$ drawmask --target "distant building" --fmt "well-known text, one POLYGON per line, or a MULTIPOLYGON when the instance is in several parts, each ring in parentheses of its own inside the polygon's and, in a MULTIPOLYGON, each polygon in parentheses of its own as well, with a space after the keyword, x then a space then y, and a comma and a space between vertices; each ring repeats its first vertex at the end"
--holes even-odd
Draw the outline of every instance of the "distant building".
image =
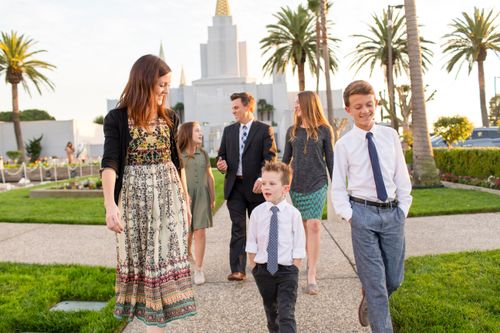
MULTIPOLYGON (((59 121, 55 120, 43 120, 39 121, 25 121, 21 122, 21 128, 25 142, 43 135, 41 143, 42 147, 41 157, 49 156, 66 159, 65 147, 68 141, 72 142, 76 149, 85 147, 87 151, 88 156, 92 158, 102 156, 104 138, 102 126, 88 121, 72 120, 59 121)), ((7 151, 13 151, 17 150, 13 122, 0 122, 0 153, 5 160, 7 151)))
MULTIPOLYGON (((184 103, 184 112, 180 115, 182 121, 198 121, 203 125, 204 135, 204 145, 211 155, 215 155, 220 143, 223 127, 234 121, 231 111, 231 102, 229 97, 232 93, 245 91, 251 93, 257 102, 262 99, 273 106, 274 110, 261 115, 255 110, 255 117, 274 126, 278 147, 283 151, 286 131, 293 121, 293 106, 298 92, 288 92, 285 73, 273 73, 273 81, 269 84, 257 84, 254 78, 248 76, 246 42, 238 41, 237 27, 233 24, 227 0, 217 0, 215 16, 213 18, 213 25, 208 27, 208 41, 200 45, 201 78, 192 81, 192 85, 188 85, 182 68, 179 87, 170 89, 169 99, 170 105, 174 106, 178 103, 184 103)), ((334 113, 336 117, 343 118, 347 116, 343 108, 342 93, 339 89, 333 92, 334 113)), ((117 100, 107 100, 108 111, 117 105, 117 100)), ((325 94, 321 91, 320 95, 322 102, 326 102, 325 94)), ((163 57, 163 47, 160 45, 160 57, 163 57)))

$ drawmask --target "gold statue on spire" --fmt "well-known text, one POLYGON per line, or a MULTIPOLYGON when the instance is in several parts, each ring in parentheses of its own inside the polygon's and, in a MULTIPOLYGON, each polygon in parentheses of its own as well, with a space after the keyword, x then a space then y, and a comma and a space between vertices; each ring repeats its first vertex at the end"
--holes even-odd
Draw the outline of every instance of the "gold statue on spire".
POLYGON ((229 7, 228 0, 217 0, 216 11, 215 16, 230 16, 230 11, 229 7))

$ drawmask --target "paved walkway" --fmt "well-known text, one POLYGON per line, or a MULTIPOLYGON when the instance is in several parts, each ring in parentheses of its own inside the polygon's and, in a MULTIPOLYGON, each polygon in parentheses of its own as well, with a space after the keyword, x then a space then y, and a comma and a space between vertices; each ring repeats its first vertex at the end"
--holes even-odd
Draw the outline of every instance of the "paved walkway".
MULTIPOLYGON (((266 321, 259 294, 251 276, 246 282, 229 282, 225 279, 228 272, 228 246, 230 234, 230 222, 227 209, 224 205, 215 216, 213 228, 207 232, 207 250, 205 268, 207 283, 194 288, 199 311, 197 316, 169 324, 169 332, 266 332, 266 321)), ((350 238, 350 229, 347 223, 324 221, 321 239, 321 255, 318 274, 320 294, 316 296, 306 295, 300 290, 296 310, 298 330, 302 332, 370 332, 358 324, 356 312, 360 294, 360 284, 356 274, 350 238)), ((115 252, 114 235, 103 226, 90 226, 0 223, 0 261, 9 261, 33 263, 74 263, 115 267, 115 252)), ((412 218, 408 219, 406 227, 407 256, 414 256, 476 249, 481 250, 500 248, 500 217, 500 213, 412 218)), ((127 333, 144 332, 144 326, 135 320, 123 331, 127 333)), ((301 272, 299 285, 300 289, 305 285, 305 274, 301 272)))

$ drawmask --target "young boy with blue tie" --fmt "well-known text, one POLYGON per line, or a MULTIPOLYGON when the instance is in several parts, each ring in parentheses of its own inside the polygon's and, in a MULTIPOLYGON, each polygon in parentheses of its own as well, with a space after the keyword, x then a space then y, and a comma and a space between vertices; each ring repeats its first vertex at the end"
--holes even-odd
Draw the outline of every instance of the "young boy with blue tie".
POLYGON ((267 319, 267 325, 269 332, 296 332, 296 323, 294 314, 297 295, 299 264, 305 256, 305 233, 300 212, 285 200, 285 195, 290 190, 291 171, 289 166, 281 162, 267 162, 262 169, 262 192, 266 201, 254 209, 250 218, 246 246, 250 265, 254 266, 252 270, 257 286, 262 297, 267 319))
POLYGON ((396 131, 389 127, 376 125, 374 120, 377 103, 373 87, 367 82, 359 80, 353 82, 346 87, 343 98, 346 112, 350 114, 354 121, 354 127, 336 142, 334 153, 334 167, 332 185, 332 198, 334 209, 342 218, 350 223, 353 248, 358 273, 362 286, 362 299, 358 311, 361 326, 370 326, 373 333, 389 333, 393 331, 389 307, 389 297, 400 285, 403 279, 405 250, 404 223, 412 201, 410 193, 412 188, 399 137, 396 131))

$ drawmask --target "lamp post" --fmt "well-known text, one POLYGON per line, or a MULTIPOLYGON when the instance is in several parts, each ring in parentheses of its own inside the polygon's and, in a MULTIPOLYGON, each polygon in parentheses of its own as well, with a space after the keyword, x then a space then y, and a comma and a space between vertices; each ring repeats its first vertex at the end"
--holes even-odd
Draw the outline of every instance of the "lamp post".
POLYGON ((393 76, 392 49, 392 30, 393 26, 392 17, 392 8, 400 9, 403 8, 403 5, 397 5, 393 6, 388 4, 387 13, 388 28, 387 39, 388 54, 387 67, 387 73, 389 101, 389 111, 390 109, 392 119, 396 122, 397 118, 395 108, 394 87, 393 76))

